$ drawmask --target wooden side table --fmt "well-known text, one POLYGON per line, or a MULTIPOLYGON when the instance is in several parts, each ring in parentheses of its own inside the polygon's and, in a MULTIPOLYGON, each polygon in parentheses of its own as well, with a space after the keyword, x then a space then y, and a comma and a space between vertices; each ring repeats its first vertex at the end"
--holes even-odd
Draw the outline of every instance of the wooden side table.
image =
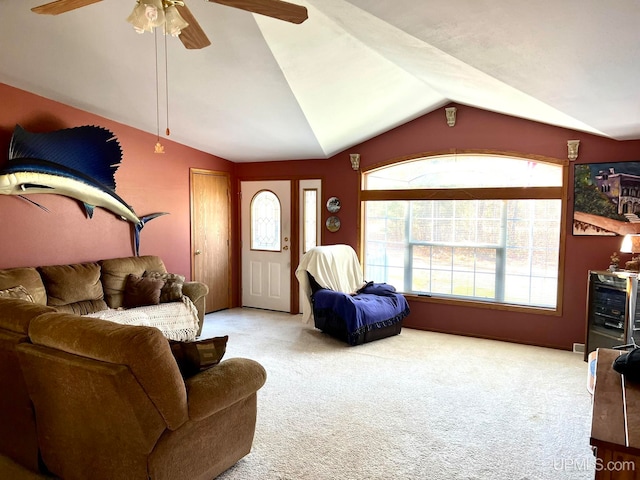
POLYGON ((616 357, 627 352, 600 348, 597 352, 595 387, 593 397, 592 426, 590 442, 596 455, 595 480, 640 480, 640 384, 627 381, 611 367, 616 357))

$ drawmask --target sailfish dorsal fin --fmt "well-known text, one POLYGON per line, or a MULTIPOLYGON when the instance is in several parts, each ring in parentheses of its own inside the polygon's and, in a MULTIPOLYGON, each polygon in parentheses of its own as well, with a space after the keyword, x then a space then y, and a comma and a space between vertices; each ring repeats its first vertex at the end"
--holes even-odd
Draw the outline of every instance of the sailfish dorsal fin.
POLYGON ((9 160, 30 158, 44 160, 62 165, 68 168, 79 171, 93 178, 104 185, 115 190, 115 180, 114 175, 119 166, 122 159, 122 151, 119 143, 114 133, 105 128, 96 126, 83 126, 65 129, 44 133, 31 133, 16 124, 9 148, 9 160))

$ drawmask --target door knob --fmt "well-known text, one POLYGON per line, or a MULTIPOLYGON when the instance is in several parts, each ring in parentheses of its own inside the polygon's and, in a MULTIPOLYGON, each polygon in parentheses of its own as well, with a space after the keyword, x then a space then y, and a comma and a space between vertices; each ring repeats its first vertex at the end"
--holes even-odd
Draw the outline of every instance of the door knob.
POLYGON ((283 250, 287 250, 290 248, 288 246, 284 246, 283 249, 283 250))
POLYGON ((195 255, 200 255, 202 253, 201 250, 197 249, 195 252, 195 255))

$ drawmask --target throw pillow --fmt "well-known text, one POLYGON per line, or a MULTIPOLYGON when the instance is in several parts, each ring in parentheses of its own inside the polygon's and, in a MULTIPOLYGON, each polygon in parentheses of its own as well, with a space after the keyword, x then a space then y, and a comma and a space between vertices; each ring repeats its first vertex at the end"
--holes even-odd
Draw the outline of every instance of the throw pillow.
POLYGON ((123 304, 124 308, 131 308, 149 305, 156 305, 160 303, 160 297, 161 291, 164 281, 160 279, 156 279, 148 277, 142 277, 133 274, 129 274, 126 281, 124 293, 123 304))
POLYGON ((22 285, 17 285, 19 286, 9 288, 4 290, 0 290, 0 298, 8 298, 21 299, 32 303, 36 303, 33 297, 22 285))
POLYGON ((107 310, 108 306, 104 300, 87 300, 73 303, 54 307, 56 311, 66 313, 71 313, 79 315, 85 315, 101 311, 107 310))
POLYGON ((182 297, 182 290, 185 280, 184 276, 177 274, 153 271, 145 271, 142 277, 147 277, 161 279, 165 282, 162 288, 160 298, 160 303, 165 303, 169 302, 180 301, 182 297))
POLYGON ((171 349, 183 377, 187 378, 199 372, 217 365, 222 359, 226 351, 226 346, 228 339, 227 335, 222 337, 217 337, 190 342, 170 341, 171 349))

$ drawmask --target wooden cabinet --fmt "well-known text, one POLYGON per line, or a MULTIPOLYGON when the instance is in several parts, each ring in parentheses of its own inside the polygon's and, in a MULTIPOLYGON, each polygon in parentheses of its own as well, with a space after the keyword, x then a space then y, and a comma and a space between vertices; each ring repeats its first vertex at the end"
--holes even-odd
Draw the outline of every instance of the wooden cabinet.
POLYGON ((595 480, 640 480, 640 384, 631 382, 613 370, 612 365, 615 358, 626 352, 608 349, 598 349, 597 354, 595 387, 593 398, 592 424, 590 441, 596 457, 595 468, 595 480))

